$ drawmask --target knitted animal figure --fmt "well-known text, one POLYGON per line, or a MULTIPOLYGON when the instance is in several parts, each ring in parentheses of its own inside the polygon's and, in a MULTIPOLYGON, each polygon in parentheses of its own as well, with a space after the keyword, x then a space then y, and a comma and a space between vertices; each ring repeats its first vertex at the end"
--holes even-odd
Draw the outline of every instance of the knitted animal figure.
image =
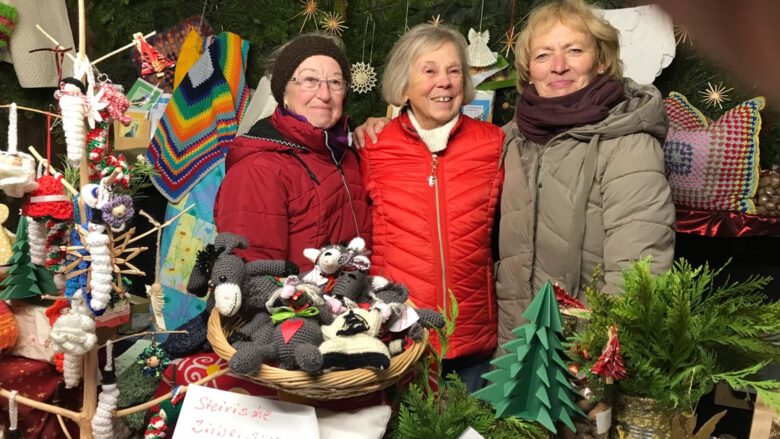
POLYGON ((382 370, 387 369, 390 364, 390 353, 387 347, 378 337, 382 321, 381 313, 378 309, 367 310, 360 308, 354 308, 339 316, 329 325, 321 327, 325 341, 321 344, 319 349, 322 354, 323 362, 322 369, 343 369, 372 368, 382 370))
POLYGON ((301 282, 287 288, 283 287, 274 292, 266 305, 275 326, 272 333, 271 340, 273 351, 271 359, 277 362, 280 367, 287 369, 299 368, 308 372, 315 372, 321 370, 323 362, 322 356, 318 348, 324 339, 319 325, 332 323, 333 316, 321 296, 321 291, 316 285, 301 282))
POLYGON ((365 242, 362 238, 356 237, 347 246, 336 244, 326 245, 319 249, 310 248, 304 249, 304 256, 314 264, 313 270, 306 274, 302 280, 313 283, 321 287, 324 293, 329 294, 340 270, 357 256, 360 255, 358 259, 366 271, 371 264, 366 256, 365 242))
POLYGON ((237 373, 248 374, 255 372, 262 364, 275 355, 272 340, 274 328, 270 315, 265 305, 280 287, 277 278, 297 275, 299 270, 297 266, 291 262, 278 260, 257 260, 246 264, 246 278, 242 288, 243 292, 243 303, 242 314, 251 316, 251 320, 230 336, 228 340, 236 350, 229 362, 230 367, 237 373))

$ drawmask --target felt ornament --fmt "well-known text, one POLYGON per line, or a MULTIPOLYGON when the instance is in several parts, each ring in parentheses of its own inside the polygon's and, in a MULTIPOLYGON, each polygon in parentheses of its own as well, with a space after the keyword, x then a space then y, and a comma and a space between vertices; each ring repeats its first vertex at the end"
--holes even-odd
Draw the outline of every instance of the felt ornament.
POLYGON ((38 187, 35 181, 35 160, 28 154, 17 151, 18 141, 17 112, 17 107, 15 103, 11 103, 9 110, 8 141, 8 149, 4 152, 0 152, 0 188, 10 197, 19 198, 38 187))
POLYGON ((140 365, 144 375, 157 377, 158 379, 161 375, 162 371, 171 363, 164 350, 152 342, 152 345, 145 348, 136 361, 136 364, 140 365))
POLYGON ((490 49, 488 46, 490 36, 489 34, 489 30, 479 32, 472 28, 470 28, 468 34, 469 45, 468 46, 468 58, 470 66, 479 68, 491 66, 497 62, 497 57, 490 49))
POLYGON ((160 77, 164 76, 164 72, 166 69, 174 67, 174 62, 170 60, 145 41, 141 33, 136 33, 133 36, 136 47, 141 54, 142 64, 141 74, 145 76, 153 73, 160 77))
POLYGON ((87 112, 87 102, 84 93, 86 89, 82 82, 74 78, 64 78, 60 85, 59 89, 54 96, 58 100, 62 119, 63 130, 65 134, 66 144, 66 155, 68 160, 73 166, 77 166, 83 157, 86 138, 86 125, 84 120, 87 112))
POLYGON ((8 305, 4 302, 0 300, 0 353, 11 348, 15 345, 18 335, 18 328, 16 320, 13 313, 8 305))
POLYGON ((620 345, 618 338, 618 329, 616 325, 612 325, 609 329, 609 339, 601 355, 595 364, 591 367, 591 372, 597 375, 604 377, 607 384, 613 384, 615 380, 620 380, 626 377, 626 369, 623 362, 620 345))
POLYGON ((4 3, 0 3, 0 58, 8 51, 10 41, 10 37, 13 31, 15 23, 18 17, 18 12, 13 6, 4 3))
POLYGON ((113 413, 117 406, 119 392, 116 381, 116 377, 113 368, 113 361, 112 342, 108 341, 106 345, 106 364, 104 368, 101 391, 98 397, 98 401, 95 414, 92 420, 93 439, 110 439, 114 438, 113 419, 113 413))
POLYGON ((72 388, 78 386, 82 376, 82 357, 96 345, 97 341, 95 321, 84 303, 80 293, 78 293, 72 302, 70 312, 60 317, 55 323, 50 334, 54 350, 65 354, 63 367, 66 388, 72 388))

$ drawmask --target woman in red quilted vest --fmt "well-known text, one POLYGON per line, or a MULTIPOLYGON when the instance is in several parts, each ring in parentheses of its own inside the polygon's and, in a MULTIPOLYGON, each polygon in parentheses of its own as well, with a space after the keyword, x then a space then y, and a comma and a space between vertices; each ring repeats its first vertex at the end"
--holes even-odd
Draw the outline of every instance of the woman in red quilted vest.
POLYGON ((317 248, 326 243, 346 242, 360 235, 370 246, 371 238, 370 214, 356 151, 347 145, 347 117, 343 115, 343 105, 349 88, 350 68, 340 39, 323 34, 305 34, 296 37, 278 49, 273 56, 271 87, 274 98, 279 104, 272 116, 256 123, 246 134, 235 139, 230 146, 226 161, 226 173, 215 202, 214 217, 218 231, 238 234, 248 238, 250 248, 236 252, 245 259, 284 259, 296 263, 302 271, 309 271, 313 264, 302 255, 305 248, 317 248))
POLYGON ((418 306, 442 310, 448 314, 452 305, 450 293, 457 301, 459 314, 444 365, 444 372, 456 371, 471 392, 482 386, 481 374, 489 370, 488 360, 497 345, 497 308, 493 280, 492 231, 503 175, 499 162, 504 135, 498 127, 460 115, 460 107, 474 98, 474 89, 468 72, 467 45, 461 33, 447 27, 422 24, 403 35, 389 54, 383 79, 383 95, 388 103, 403 107, 399 116, 386 125, 375 143, 361 150, 361 165, 372 205, 373 229, 372 272, 408 286, 411 298, 418 306))

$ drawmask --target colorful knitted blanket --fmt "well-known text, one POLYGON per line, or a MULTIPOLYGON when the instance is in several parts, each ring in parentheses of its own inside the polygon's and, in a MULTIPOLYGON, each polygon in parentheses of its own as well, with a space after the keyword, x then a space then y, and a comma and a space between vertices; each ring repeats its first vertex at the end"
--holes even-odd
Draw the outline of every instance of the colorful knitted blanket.
POLYGON ((147 152, 147 157, 154 165, 157 172, 152 181, 161 193, 172 202, 178 202, 198 181, 223 160, 229 142, 234 138, 238 125, 247 105, 249 95, 244 76, 249 43, 236 34, 224 32, 216 36, 201 57, 192 67, 174 92, 157 129, 147 152))

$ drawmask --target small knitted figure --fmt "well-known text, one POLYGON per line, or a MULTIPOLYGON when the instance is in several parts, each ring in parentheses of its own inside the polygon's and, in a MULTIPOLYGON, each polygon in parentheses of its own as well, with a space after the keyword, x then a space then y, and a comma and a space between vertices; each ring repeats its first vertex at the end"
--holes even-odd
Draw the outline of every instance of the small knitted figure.
POLYGON ((371 368, 381 370, 387 369, 390 364, 390 354, 387 346, 378 337, 383 317, 378 309, 369 310, 354 308, 339 316, 329 325, 323 326, 322 330, 325 340, 319 348, 323 358, 323 369, 344 369, 371 368))

